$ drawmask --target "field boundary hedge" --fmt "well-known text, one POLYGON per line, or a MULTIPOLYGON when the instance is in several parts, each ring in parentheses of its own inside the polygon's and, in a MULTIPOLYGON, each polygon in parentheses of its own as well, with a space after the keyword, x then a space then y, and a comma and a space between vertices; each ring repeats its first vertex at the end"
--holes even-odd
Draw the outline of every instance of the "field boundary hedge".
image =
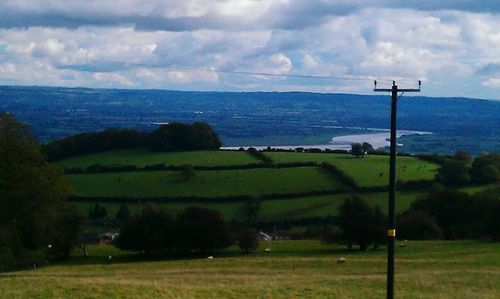
POLYGON ((96 196, 72 196, 68 197, 68 201, 73 202, 80 202, 125 203, 144 203, 148 202, 157 203, 183 203, 188 201, 191 203, 220 203, 235 202, 239 201, 244 202, 256 198, 263 201, 268 200, 300 198, 305 197, 327 195, 350 194, 352 190, 342 189, 335 189, 331 190, 311 191, 306 192, 296 193, 265 194, 256 196, 248 195, 208 197, 192 196, 162 197, 135 197, 113 196, 106 196, 102 197, 96 196))
MULTIPOLYGON (((166 171, 181 171, 185 165, 173 165, 157 164, 138 167, 134 165, 109 165, 93 164, 86 168, 80 167, 64 168, 64 174, 85 174, 108 173, 137 172, 166 171)), ((270 164, 258 163, 235 165, 207 166, 192 166, 193 170, 204 171, 231 170, 243 170, 252 169, 269 168, 274 169, 285 168, 308 167, 317 167, 319 163, 312 161, 307 162, 294 162, 270 164)))
POLYGON ((336 166, 330 163, 326 162, 322 162, 320 165, 321 169, 330 174, 334 176, 343 184, 353 189, 357 189, 360 187, 359 186, 355 179, 348 175, 343 171, 341 170, 336 166))

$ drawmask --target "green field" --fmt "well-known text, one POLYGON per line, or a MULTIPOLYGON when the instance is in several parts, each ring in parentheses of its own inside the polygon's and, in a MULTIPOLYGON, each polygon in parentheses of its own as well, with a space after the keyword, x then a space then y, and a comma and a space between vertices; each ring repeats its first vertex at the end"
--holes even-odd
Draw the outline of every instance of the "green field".
MULTIPOLYGON (((347 252, 343 247, 322 244, 317 241, 275 241, 262 243, 258 253, 245 256, 240 255, 236 248, 215 255, 213 261, 205 258, 155 261, 140 261, 138 256, 104 245, 89 246, 89 258, 80 257, 81 253, 75 251, 75 257, 64 263, 38 269, 8 273, 0 273, 0 298, 203 298, 385 298, 386 254, 384 250, 361 252, 347 252), (339 257, 346 257, 346 263, 340 265, 336 262, 339 257), (111 266, 107 263, 107 256, 112 254, 114 262, 111 266), (273 248, 269 254, 262 250, 267 247, 273 248)), ((395 294, 397 298, 500 298, 500 244, 469 241, 428 241, 424 242, 409 242, 406 248, 396 248, 396 265, 395 294)))
POLYGON ((219 171, 196 171, 195 177, 187 181, 183 177, 180 171, 163 171, 91 174, 67 175, 74 187, 74 194, 81 196, 130 196, 134 197, 189 196, 218 197, 244 195, 256 195, 279 193, 296 193, 310 191, 332 190, 343 188, 339 183, 316 167, 298 167, 296 168, 272 169, 227 170, 219 171))
POLYGON ((213 166, 236 165, 242 165, 246 164, 259 163, 259 161, 246 152, 226 151, 203 151, 181 152, 155 152, 145 149, 130 149, 128 150, 110 151, 71 158, 56 162, 55 164, 63 168, 67 168, 80 167, 85 168, 93 164, 110 165, 117 165, 115 164, 143 166, 157 164, 161 164, 177 166, 188 164, 195 166, 213 166))
MULTIPOLYGON (((339 204, 350 194, 347 187, 338 182, 334 176, 325 172, 318 167, 294 167, 292 168, 269 168, 226 170, 198 170, 193 178, 186 180, 180 171, 145 171, 110 173, 76 174, 67 176, 72 184, 74 195, 89 197, 173 197, 207 197, 256 196, 262 195, 299 193, 315 191, 346 191, 340 194, 283 199, 270 199, 262 202, 260 217, 262 221, 267 221, 307 217, 335 215, 339 204)), ((135 149, 100 153, 59 161, 57 165, 65 167, 86 167, 92 164, 112 165, 117 164, 142 166, 156 164, 177 165, 188 164, 204 166, 242 165, 260 162, 246 152, 228 151, 206 151, 163 153, 152 152, 144 149, 135 149)), ((328 162, 335 165, 357 181, 363 187, 387 186, 388 174, 388 156, 369 156, 358 158, 343 154, 278 152, 264 152, 276 163, 307 162, 328 162)), ((430 163, 411 157, 398 157, 398 180, 429 180, 434 178, 438 165, 430 163)), ((219 210, 226 219, 237 219, 241 214, 245 204, 244 200, 222 203, 187 200, 183 202, 164 202, 160 204, 174 215, 189 205, 195 204, 219 210)), ((398 212, 405 211, 418 196, 426 195, 422 190, 411 192, 398 192, 396 208, 398 212)), ((387 209, 387 192, 375 192, 359 194, 371 204, 387 209)), ((114 217, 120 204, 100 202, 107 208, 109 217, 114 217)), ((86 212, 96 201, 73 203, 86 212)), ((484 190, 488 186, 472 186, 463 190, 472 193, 484 190)), ((133 212, 138 210, 138 204, 127 204, 133 212)))
MULTIPOLYGON (((319 162, 328 162, 336 166, 357 181, 360 186, 382 186, 388 184, 389 160, 389 156, 366 156, 363 158, 357 158, 351 155, 342 154, 306 153, 272 152, 266 152, 265 154, 273 159, 274 163, 297 162, 306 162, 310 161, 319 162)), ((428 180, 433 180, 439 165, 431 163, 412 157, 401 156, 397 158, 397 179, 402 181, 427 179, 428 180)))
MULTIPOLYGON (((338 207, 349 194, 337 194, 335 195, 314 196, 288 199, 275 199, 262 201, 259 217, 262 221, 280 220, 306 217, 336 215, 338 207)), ((196 205, 220 211, 226 220, 237 219, 243 214, 246 202, 238 201, 223 203, 203 203, 186 200, 186 202, 158 203, 158 205, 166 209, 172 215, 176 215, 189 205, 196 205)), ((398 213, 407 210, 409 206, 417 197, 426 194, 422 192, 397 192, 397 203, 396 208, 398 213)), ((387 199, 388 195, 385 191, 360 195, 368 202, 373 205, 377 205, 385 209, 387 208, 387 199)), ((115 217, 121 203, 113 203, 99 202, 100 205, 105 207, 110 217, 115 217)), ((98 202, 74 202, 72 204, 81 210, 86 212, 98 202)), ((127 205, 132 213, 139 211, 139 203, 128 203, 127 205)))

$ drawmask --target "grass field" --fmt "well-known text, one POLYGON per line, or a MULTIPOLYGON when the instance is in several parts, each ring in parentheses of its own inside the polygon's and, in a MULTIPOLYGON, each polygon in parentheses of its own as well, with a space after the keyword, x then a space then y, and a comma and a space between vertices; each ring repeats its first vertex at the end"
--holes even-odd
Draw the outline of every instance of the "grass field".
MULTIPOLYGON (((215 260, 203 258, 185 260, 139 261, 138 256, 123 252, 106 245, 89 246, 90 258, 75 257, 66 263, 33 270, 0 274, 0 297, 5 298, 207 298, 385 298, 385 251, 347 252, 344 248, 333 245, 323 245, 316 241, 275 241, 271 244, 263 244, 256 254, 241 256, 235 248, 219 254, 214 254, 215 260), (346 264, 339 264, 335 261, 342 256, 346 258, 346 264), (107 255, 112 255, 115 262, 107 265, 107 255), (272 246, 272 253, 263 253, 263 248, 272 246)), ((500 298, 500 244, 465 241, 452 242, 440 241, 410 242, 406 248, 396 248, 396 269, 395 294, 397 298, 500 298)))
MULTIPOLYGON (((290 219, 306 217, 336 215, 338 207, 349 194, 337 194, 335 195, 316 196, 288 199, 279 199, 262 201, 259 217, 263 221, 290 219)), ((239 219, 243 213, 246 203, 240 201, 224 203, 202 203, 186 200, 185 202, 163 203, 157 204, 166 209, 172 215, 176 215, 190 205, 196 205, 220 211, 226 220, 239 219)), ((401 212, 407 209, 413 200, 426 193, 420 192, 397 192, 397 212, 401 212)), ((360 195, 369 203, 373 205, 378 205, 385 210, 387 209, 387 192, 377 192, 360 195)), ((120 203, 111 203, 99 202, 100 205, 105 207, 110 217, 114 218, 119 208, 120 203)), ((90 208, 94 206, 96 202, 73 202, 72 204, 81 210, 85 212, 90 208)), ((126 204, 132 213, 139 211, 139 204, 126 204)))
MULTIPOLYGON (((339 154, 309 153, 270 152, 269 152, 264 153, 273 159, 274 163, 295 162, 305 162, 309 161, 322 162, 328 162, 335 165, 357 181, 360 186, 378 186, 387 185, 388 181, 389 165, 389 156, 366 156, 363 158, 357 158, 351 155, 339 154)), ((402 156, 397 158, 397 179, 403 181, 412 180, 433 179, 439 166, 413 157, 402 156)))
POLYGON ((241 165, 248 164, 257 163, 261 162, 245 152, 227 151, 202 151, 180 152, 153 152, 146 149, 131 149, 127 150, 110 151, 71 158, 59 161, 54 164, 64 168, 80 167, 85 168, 93 164, 110 165, 118 164, 125 165, 132 165, 141 166, 157 164, 161 164, 179 166, 179 165, 190 164, 194 166, 213 166, 236 165, 241 165))
POLYGON ((333 190, 343 187, 320 169, 311 167, 298 167, 283 169, 259 169, 212 171, 197 171, 195 177, 188 181, 184 180, 181 172, 173 171, 139 172, 92 174, 68 175, 74 187, 74 194, 82 196, 125 196, 148 197, 175 196, 201 196, 208 197, 246 195, 257 195, 277 193, 296 193, 309 191, 333 190))

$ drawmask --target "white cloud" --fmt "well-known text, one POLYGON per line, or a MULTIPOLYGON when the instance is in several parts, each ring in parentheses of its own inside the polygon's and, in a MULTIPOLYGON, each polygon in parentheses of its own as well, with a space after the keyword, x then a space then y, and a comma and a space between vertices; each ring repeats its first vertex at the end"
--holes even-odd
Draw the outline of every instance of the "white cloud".
POLYGON ((483 82, 482 85, 486 87, 499 88, 500 88, 500 78, 492 78, 483 82))
POLYGON ((438 82, 453 82, 464 88, 466 81, 476 82, 472 91, 483 97, 496 97, 497 76, 495 71, 500 63, 500 21, 497 2, 486 1, 482 9, 474 8, 465 1, 374 1, 369 4, 365 1, 261 0, 216 1, 196 0, 174 1, 153 0, 140 2, 128 0, 118 2, 109 0, 66 1, 52 0, 38 1, 4 0, 0 5, 0 49, 0 79, 11 84, 38 84, 75 86, 204 89, 308 90, 323 91, 362 92, 369 90, 364 85, 339 82, 304 80, 262 76, 247 76, 213 72, 209 70, 264 72, 276 74, 300 74, 333 76, 398 77, 424 78, 438 82))

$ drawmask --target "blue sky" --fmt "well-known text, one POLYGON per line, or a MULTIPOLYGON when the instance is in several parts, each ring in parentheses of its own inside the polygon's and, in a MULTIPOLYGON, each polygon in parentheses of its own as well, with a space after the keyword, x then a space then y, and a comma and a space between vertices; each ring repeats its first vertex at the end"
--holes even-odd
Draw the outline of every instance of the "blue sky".
POLYGON ((242 90, 371 93, 371 81, 310 79, 231 74, 214 71, 271 73, 284 75, 293 74, 334 77, 375 78, 395 78, 402 87, 415 87, 417 78, 423 80, 423 95, 442 96, 458 96, 500 99, 500 0, 474 1, 389 0, 359 1, 275 0, 184 0, 178 1, 152 0, 146 1, 124 0, 3 0, 0 4, 0 85, 36 85, 120 88, 148 88, 194 90, 242 90))

